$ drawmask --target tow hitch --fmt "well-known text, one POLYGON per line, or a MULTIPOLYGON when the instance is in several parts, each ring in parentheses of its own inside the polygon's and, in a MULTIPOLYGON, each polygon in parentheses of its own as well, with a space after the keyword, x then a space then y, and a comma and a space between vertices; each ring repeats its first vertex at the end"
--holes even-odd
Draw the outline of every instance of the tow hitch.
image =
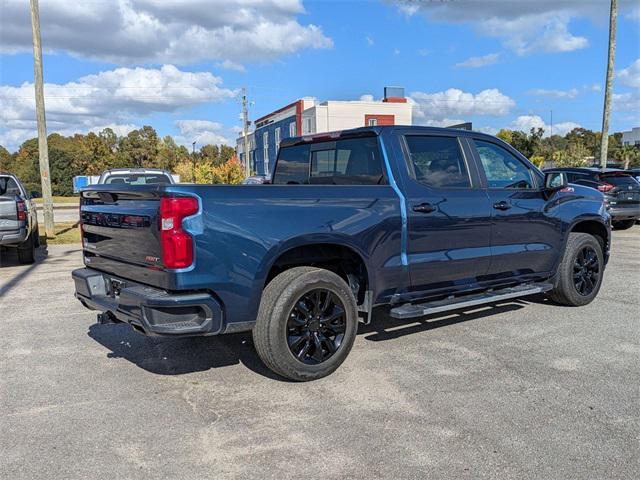
POLYGON ((106 325, 113 324, 117 323, 112 313, 108 311, 106 312, 97 314, 97 323, 102 325, 106 325))

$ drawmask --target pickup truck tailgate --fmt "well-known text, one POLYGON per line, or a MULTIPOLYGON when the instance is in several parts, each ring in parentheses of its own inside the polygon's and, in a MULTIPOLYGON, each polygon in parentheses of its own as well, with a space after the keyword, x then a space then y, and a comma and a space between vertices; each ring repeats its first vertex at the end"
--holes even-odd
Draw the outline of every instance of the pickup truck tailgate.
POLYGON ((149 280, 149 273, 140 270, 159 269, 161 265, 161 250, 159 238, 158 212, 160 201, 159 193, 155 190, 129 190, 125 191, 86 191, 82 192, 80 217, 82 226, 82 239, 86 264, 101 270, 141 281, 149 280))
POLYGON ((20 229, 22 222, 18 221, 16 205, 16 199, 15 195, 6 195, 4 196, 0 196, 0 237, 4 233, 15 232, 20 229))

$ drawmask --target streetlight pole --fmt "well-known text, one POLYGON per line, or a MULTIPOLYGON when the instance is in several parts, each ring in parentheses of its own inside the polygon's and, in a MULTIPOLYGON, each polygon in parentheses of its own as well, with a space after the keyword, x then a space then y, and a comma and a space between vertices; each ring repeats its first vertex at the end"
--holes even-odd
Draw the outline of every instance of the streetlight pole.
POLYGON ((48 150, 45 111, 43 88, 43 77, 42 56, 38 0, 30 0, 30 5, 32 25, 32 31, 34 58, 34 78, 38 143, 39 161, 41 182, 43 199, 43 212, 46 236, 51 237, 55 236, 54 223, 53 202, 52 198, 48 150))
POLYGON ((602 128, 601 146, 600 153, 600 164, 603 169, 607 167, 608 147, 608 140, 609 120, 611 101, 612 82, 615 58, 616 40, 617 4, 617 0, 611 0, 609 31, 609 44, 604 101, 602 128))

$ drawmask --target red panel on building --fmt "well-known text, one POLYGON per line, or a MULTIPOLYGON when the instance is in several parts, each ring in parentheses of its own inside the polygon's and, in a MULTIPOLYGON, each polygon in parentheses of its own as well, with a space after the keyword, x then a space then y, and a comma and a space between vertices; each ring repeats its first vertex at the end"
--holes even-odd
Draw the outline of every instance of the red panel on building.
POLYGON ((375 124, 379 126, 384 125, 395 125, 395 116, 386 114, 365 114, 364 122, 364 126, 370 126, 370 120, 376 120, 375 124))

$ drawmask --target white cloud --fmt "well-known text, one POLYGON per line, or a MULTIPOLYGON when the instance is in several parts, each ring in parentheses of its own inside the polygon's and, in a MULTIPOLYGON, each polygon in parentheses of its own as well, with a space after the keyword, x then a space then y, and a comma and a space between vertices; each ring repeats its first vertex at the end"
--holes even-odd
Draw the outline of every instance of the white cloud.
POLYGON ((500 54, 498 53, 493 53, 482 56, 476 57, 471 57, 468 59, 455 65, 458 68, 477 68, 486 66, 494 64, 499 60, 500 54))
POLYGON ((359 99, 360 101, 369 102, 373 102, 374 100, 374 96, 370 94, 362 94, 359 99))
POLYGON ((414 119, 419 123, 424 124, 429 121, 449 121, 460 124, 460 120, 449 120, 447 119, 476 116, 502 116, 508 114, 515 105, 514 100, 502 93, 497 89, 488 89, 475 94, 451 88, 447 90, 433 93, 413 92, 410 99, 413 105, 414 119))
POLYGON ((635 117, 635 123, 640 122, 640 91, 633 91, 635 92, 630 92, 618 94, 614 93, 612 96, 612 106, 613 110, 621 112, 631 112, 635 117))
POLYGON ((242 64, 238 63, 228 60, 224 60, 224 61, 216 63, 216 66, 223 69, 241 72, 246 72, 246 68, 242 64))
POLYGON ((375 42, 374 43, 374 39, 370 36, 366 36, 365 39, 367 43, 369 46, 373 46, 375 42))
MULTIPOLYGON (((63 84, 46 83, 44 89, 48 131, 66 134, 84 132, 108 125, 118 125, 122 130, 133 126, 132 121, 155 112, 173 112, 183 108, 213 102, 219 102, 235 97, 235 91, 220 87, 222 80, 208 72, 184 72, 171 65, 166 65, 157 69, 134 68, 120 68, 82 77, 76 81, 63 84)), ((24 83, 19 86, 0 85, 0 98, 2 105, 0 112, 0 132, 3 143, 10 148, 16 148, 21 140, 32 137, 36 129, 34 87, 32 83, 24 83)))
POLYGON ((574 88, 567 90, 545 89, 534 89, 527 92, 531 95, 548 97, 557 98, 562 98, 573 99, 578 96, 579 92, 576 88, 574 88))
MULTIPOLYGON (((271 59, 307 48, 326 48, 332 46, 332 40, 324 35, 320 27, 312 24, 302 25, 295 19, 305 11, 300 0, 101 0, 87 2, 71 2, 67 0, 49 0, 40 4, 43 44, 48 52, 65 51, 77 56, 103 60, 120 64, 153 63, 168 63, 183 64, 206 60, 227 60, 237 63, 245 61, 271 59)), ((28 2, 21 0, 2 0, 2 14, 0 21, 2 36, 1 52, 8 53, 31 50, 31 27, 28 2)))
POLYGON ((580 9, 576 8, 576 0, 520 0, 516 1, 494 0, 476 1, 470 0, 446 1, 397 0, 401 10, 408 15, 413 15, 419 12, 436 21, 473 24, 481 34, 502 39, 506 47, 521 55, 537 51, 550 52, 566 52, 584 48, 589 44, 585 37, 573 35, 569 30, 569 23, 575 18, 587 16, 598 18, 607 13, 606 2, 580 2, 580 9))
POLYGON ((544 129, 544 136, 550 136, 552 130, 554 135, 564 135, 575 128, 581 127, 580 124, 573 122, 564 122, 554 123, 552 128, 550 124, 547 124, 539 115, 523 115, 517 117, 508 127, 508 129, 522 131, 527 133, 533 128, 540 128, 544 129))
POLYGON ((622 85, 634 88, 640 88, 640 58, 634 61, 630 66, 617 72, 616 76, 619 81, 622 85))
POLYGON ((180 132, 175 138, 176 143, 191 147, 193 140, 197 142, 196 147, 208 144, 220 144, 233 145, 232 141, 224 135, 222 123, 205 120, 179 120, 175 122, 180 132))
POLYGON ((640 21, 640 6, 637 6, 631 10, 625 17, 629 19, 632 20, 640 21))

